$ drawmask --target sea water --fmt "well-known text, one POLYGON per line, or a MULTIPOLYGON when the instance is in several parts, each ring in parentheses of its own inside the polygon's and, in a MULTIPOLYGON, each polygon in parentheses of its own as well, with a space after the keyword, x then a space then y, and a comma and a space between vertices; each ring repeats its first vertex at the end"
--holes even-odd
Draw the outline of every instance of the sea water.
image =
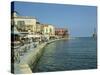
POLYGON ((75 70, 90 69, 96 69, 97 67, 97 40, 91 37, 79 37, 81 38, 77 38, 66 40, 62 40, 54 42, 49 44, 44 48, 44 52, 43 55, 38 62, 35 68, 34 70, 33 68, 33 72, 41 72, 56 71, 75 70))

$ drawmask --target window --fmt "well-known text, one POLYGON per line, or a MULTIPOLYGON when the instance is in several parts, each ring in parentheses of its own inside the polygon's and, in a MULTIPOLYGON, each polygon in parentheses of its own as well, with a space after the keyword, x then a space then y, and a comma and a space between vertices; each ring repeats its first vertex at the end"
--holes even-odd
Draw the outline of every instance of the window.
POLYGON ((52 29, 50 27, 50 33, 52 33, 52 29))
POLYGON ((23 27, 25 24, 25 22, 23 21, 17 21, 17 25, 20 27, 23 27))
POLYGON ((18 29, 25 30, 25 22, 23 21, 17 21, 17 25, 18 29))

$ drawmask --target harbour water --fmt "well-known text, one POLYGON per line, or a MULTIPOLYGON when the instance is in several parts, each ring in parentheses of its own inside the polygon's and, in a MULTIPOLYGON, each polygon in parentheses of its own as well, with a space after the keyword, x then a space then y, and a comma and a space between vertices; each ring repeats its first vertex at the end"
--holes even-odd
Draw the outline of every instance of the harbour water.
POLYGON ((81 38, 77 38, 66 40, 60 40, 49 44, 44 48, 44 52, 42 56, 36 66, 33 70, 33 72, 43 72, 58 71, 73 70, 89 69, 96 69, 97 67, 97 44, 96 39, 95 39, 91 37, 79 37, 81 38))

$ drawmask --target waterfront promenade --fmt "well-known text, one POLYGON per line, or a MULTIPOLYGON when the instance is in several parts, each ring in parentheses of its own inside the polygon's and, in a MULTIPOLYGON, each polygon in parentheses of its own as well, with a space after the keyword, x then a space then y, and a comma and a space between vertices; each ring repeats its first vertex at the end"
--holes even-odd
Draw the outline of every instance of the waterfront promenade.
POLYGON ((23 56, 20 56, 20 62, 18 63, 15 62, 14 65, 14 73, 17 74, 21 74, 25 73, 23 74, 32 73, 31 69, 33 69, 36 65, 43 52, 43 48, 48 44, 58 40, 63 40, 66 38, 63 38, 61 39, 50 40, 47 42, 45 42, 38 45, 37 47, 27 51, 23 56))

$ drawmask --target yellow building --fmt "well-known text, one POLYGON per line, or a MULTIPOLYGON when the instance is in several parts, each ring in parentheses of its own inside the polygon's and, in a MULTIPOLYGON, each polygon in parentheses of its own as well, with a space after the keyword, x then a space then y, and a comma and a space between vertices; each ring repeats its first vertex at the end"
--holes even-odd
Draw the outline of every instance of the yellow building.
POLYGON ((22 32, 28 32, 29 30, 34 33, 36 32, 36 19, 34 17, 24 16, 18 16, 18 14, 19 13, 15 12, 13 13, 12 14, 11 21, 12 25, 16 25, 19 31, 22 32))
POLYGON ((46 24, 42 25, 42 34, 48 37, 49 38, 53 36, 55 36, 55 27, 53 25, 49 24, 46 24))

